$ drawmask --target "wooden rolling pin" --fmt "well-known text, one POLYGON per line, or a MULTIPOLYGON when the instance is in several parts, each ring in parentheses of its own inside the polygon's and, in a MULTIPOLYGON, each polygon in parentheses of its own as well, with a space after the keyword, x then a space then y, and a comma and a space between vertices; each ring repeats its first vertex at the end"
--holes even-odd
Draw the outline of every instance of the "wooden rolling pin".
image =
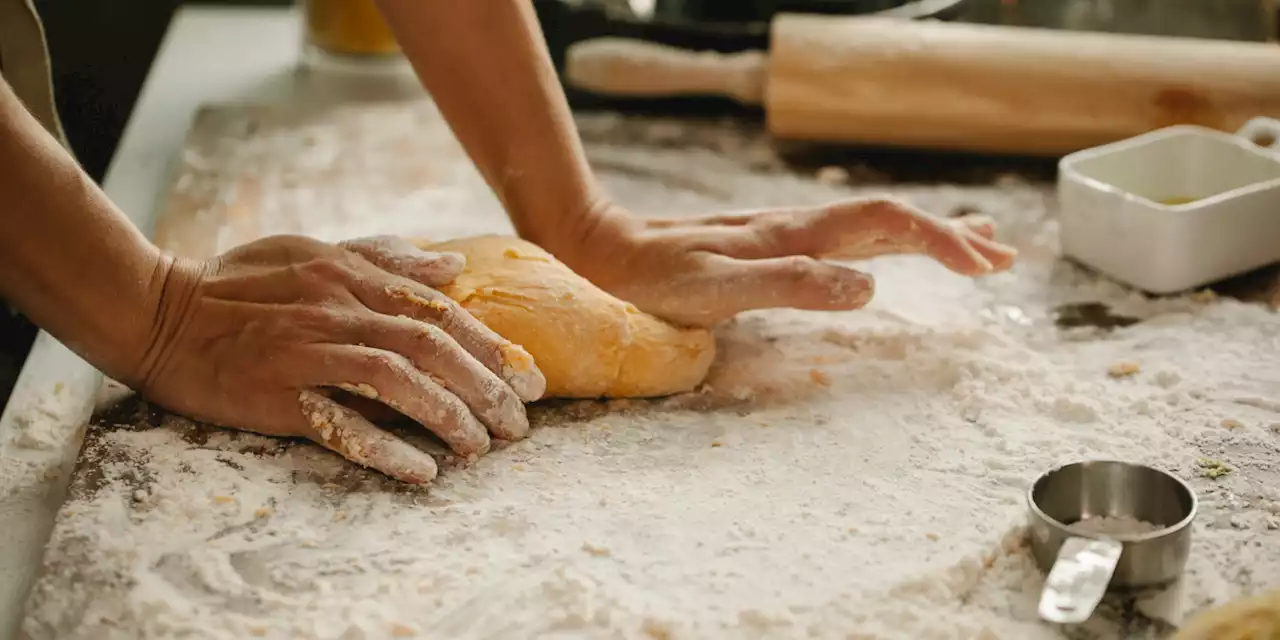
POLYGON ((574 86, 601 94, 636 97, 720 95, 765 108, 768 130, 777 138, 1034 155, 1059 155, 1175 124, 1196 124, 1231 132, 1258 115, 1280 116, 1280 45, 1202 39, 1092 33, 886 18, 779 14, 771 26, 770 51, 729 54, 690 51, 634 40, 604 38, 576 43, 566 53, 566 79, 574 86))

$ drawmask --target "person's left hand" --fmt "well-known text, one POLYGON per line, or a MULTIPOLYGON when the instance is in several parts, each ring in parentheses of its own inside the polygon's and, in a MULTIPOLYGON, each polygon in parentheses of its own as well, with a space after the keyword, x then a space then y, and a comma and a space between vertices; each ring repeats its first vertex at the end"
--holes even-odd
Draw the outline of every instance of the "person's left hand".
POLYGON ((747 310, 784 307, 813 310, 846 310, 859 308, 869 302, 875 290, 871 275, 823 260, 860 260, 888 254, 924 254, 963 276, 980 276, 1009 269, 1017 251, 993 240, 994 224, 982 215, 949 220, 933 217, 906 204, 890 199, 856 199, 823 206, 687 219, 637 220, 611 204, 596 208, 575 230, 545 241, 545 247, 575 271, 612 294, 636 305, 639 309, 678 324, 708 326, 747 310))

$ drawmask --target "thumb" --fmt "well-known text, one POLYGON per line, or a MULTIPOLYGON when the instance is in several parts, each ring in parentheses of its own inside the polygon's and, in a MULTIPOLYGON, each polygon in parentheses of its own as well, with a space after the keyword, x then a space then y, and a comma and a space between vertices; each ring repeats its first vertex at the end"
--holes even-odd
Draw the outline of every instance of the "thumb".
POLYGON ((444 285, 453 281, 463 272, 466 262, 465 257, 459 253, 447 252, 440 253, 424 251, 401 237, 392 235, 381 235, 344 241, 338 246, 356 253, 383 270, 418 282, 433 287, 444 285))
POLYGON ((804 256, 792 256, 754 260, 745 260, 716 256, 707 274, 712 284, 708 298, 714 301, 724 317, 752 309, 787 308, 810 310, 850 310, 864 307, 874 295, 875 286, 873 277, 867 273, 804 256))

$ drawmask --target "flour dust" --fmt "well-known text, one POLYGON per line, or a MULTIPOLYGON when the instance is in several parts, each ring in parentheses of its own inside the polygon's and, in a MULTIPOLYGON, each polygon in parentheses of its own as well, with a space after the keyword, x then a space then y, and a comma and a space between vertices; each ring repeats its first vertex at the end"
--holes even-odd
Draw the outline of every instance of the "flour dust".
MULTIPOLYGON (((1001 236, 1024 251, 1014 270, 974 282, 917 256, 882 258, 864 264, 877 277, 878 295, 868 308, 853 313, 756 312, 720 329, 721 358, 700 392, 656 401, 576 402, 534 409, 532 436, 467 466, 443 469, 434 487, 418 491, 358 469, 317 447, 207 428, 166 416, 154 427, 96 428, 30 603, 25 629, 31 638, 628 638, 964 638, 1156 637, 1156 626, 1111 601, 1089 624, 1068 631, 1038 622, 1035 606, 1043 579, 1028 554, 1023 528, 1026 484, 1049 467, 1096 456, 1156 465, 1187 479, 1203 499, 1187 574, 1170 617, 1280 584, 1280 406, 1280 321, 1263 306, 1201 296, 1147 299, 1054 260, 1053 202, 1048 188, 1006 181, 985 187, 927 186, 893 188, 891 192, 935 212, 974 202, 1002 224, 1001 236), (1078 302, 1101 302, 1140 322, 1112 330, 1055 327, 1052 309, 1078 302), (1108 374, 1119 361, 1141 365, 1122 377, 1108 374), (1210 477, 1202 461, 1215 460, 1229 471, 1210 477)), ((871 191, 781 172, 754 140, 725 128, 713 146, 646 144, 672 126, 598 117, 582 120, 591 155, 609 188, 636 212, 668 215, 825 201, 871 191)), ((466 188, 438 194, 442 234, 490 230, 466 228, 462 216, 483 208, 486 228, 496 210, 476 176, 462 176, 466 188)))

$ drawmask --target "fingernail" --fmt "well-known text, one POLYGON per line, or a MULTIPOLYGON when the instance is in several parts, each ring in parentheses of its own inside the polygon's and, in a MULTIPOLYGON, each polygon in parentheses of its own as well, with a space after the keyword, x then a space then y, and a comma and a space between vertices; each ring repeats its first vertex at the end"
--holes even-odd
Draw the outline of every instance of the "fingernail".
POLYGON ((429 278, 435 275, 446 273, 454 275, 459 274, 465 269, 466 259, 464 255, 455 252, 437 253, 432 253, 414 248, 413 256, 419 260, 411 268, 416 276, 429 278))
POLYGON ((1002 270, 1007 269, 1012 266, 1018 255, 1018 251, 1011 247, 1002 247, 1004 253, 1000 256, 998 264, 993 263, 996 268, 1002 270))
POLYGON ((838 305, 856 308, 863 306, 869 302, 874 295, 875 287, 875 279, 869 274, 845 269, 834 282, 831 291, 831 299, 838 305))
POLYGON ((524 348, 509 342, 505 342, 499 347, 503 363, 502 377, 509 383, 520 399, 526 402, 531 402, 541 398, 546 389, 546 379, 537 367, 533 358, 524 348))
POLYGON ((400 439, 390 439, 383 442, 383 446, 370 457, 369 465, 396 479, 413 484, 421 484, 432 481, 438 473, 434 459, 428 454, 400 439))
POLYGON ((520 440, 527 434, 529 427, 526 409, 523 403, 516 393, 503 393, 494 409, 494 414, 490 422, 497 436, 506 440, 520 440))
POLYGON ((466 264, 466 258, 463 254, 455 252, 445 252, 437 254, 439 261, 444 265, 461 270, 466 264))

